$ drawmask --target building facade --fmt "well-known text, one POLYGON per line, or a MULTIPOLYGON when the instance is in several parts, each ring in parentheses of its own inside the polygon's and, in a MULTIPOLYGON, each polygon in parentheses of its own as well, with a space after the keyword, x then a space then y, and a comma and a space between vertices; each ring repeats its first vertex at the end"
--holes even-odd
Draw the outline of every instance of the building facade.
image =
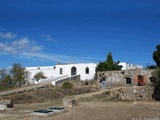
POLYGON ((143 67, 144 66, 140 65, 129 64, 125 62, 121 62, 118 64, 122 66, 122 70, 126 70, 135 69, 142 69, 143 67))
POLYGON ((97 64, 93 63, 81 63, 77 64, 59 64, 54 66, 50 66, 34 67, 26 67, 25 69, 31 73, 29 80, 29 82, 32 82, 35 75, 36 74, 39 72, 43 72, 44 73, 45 77, 50 78, 55 78, 61 76, 68 75, 68 77, 75 75, 80 75, 80 79, 83 80, 90 80, 94 79, 95 75, 95 72, 97 64))

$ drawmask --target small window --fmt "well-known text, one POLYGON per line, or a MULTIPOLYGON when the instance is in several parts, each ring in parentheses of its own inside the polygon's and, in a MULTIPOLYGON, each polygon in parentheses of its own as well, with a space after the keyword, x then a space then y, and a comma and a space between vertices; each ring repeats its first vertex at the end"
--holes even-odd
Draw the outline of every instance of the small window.
POLYGON ((38 69, 40 69, 39 66, 38 69))
POLYGON ((89 69, 90 68, 86 67, 85 72, 87 74, 89 74, 89 69))
POLYGON ((64 74, 63 73, 63 68, 60 68, 60 75, 64 74))
POLYGON ((55 65, 53 68, 54 69, 56 69, 55 65))

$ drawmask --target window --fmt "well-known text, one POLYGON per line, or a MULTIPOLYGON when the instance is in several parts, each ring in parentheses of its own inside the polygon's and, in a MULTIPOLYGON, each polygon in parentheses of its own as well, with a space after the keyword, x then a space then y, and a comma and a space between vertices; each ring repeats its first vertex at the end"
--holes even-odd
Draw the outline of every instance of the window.
POLYGON ((77 73, 77 68, 76 67, 72 67, 71 70, 71 76, 78 74, 77 73))
POLYGON ((90 68, 86 67, 85 72, 87 74, 89 74, 89 69, 90 68))
POLYGON ((64 74, 63 73, 63 68, 60 68, 60 75, 64 74))
POLYGON ((39 67, 38 69, 40 69, 39 67))

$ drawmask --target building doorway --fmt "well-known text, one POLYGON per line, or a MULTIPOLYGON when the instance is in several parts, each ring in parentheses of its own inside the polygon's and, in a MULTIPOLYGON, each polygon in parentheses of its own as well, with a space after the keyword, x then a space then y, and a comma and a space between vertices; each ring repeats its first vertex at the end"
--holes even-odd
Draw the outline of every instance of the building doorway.
POLYGON ((132 79, 129 77, 127 77, 126 80, 126 84, 132 84, 132 79))
POLYGON ((77 73, 77 68, 76 67, 72 67, 71 70, 71 76, 78 74, 77 73))
POLYGON ((138 86, 144 86, 144 76, 140 75, 138 75, 138 86))

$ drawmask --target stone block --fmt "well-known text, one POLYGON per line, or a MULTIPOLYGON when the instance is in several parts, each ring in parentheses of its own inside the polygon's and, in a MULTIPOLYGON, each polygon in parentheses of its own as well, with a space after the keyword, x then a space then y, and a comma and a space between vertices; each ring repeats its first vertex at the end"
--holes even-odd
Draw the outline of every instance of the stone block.
POLYGON ((0 110, 4 110, 9 108, 13 108, 14 107, 13 102, 14 101, 10 100, 9 100, 4 99, 0 100, 0 110))
POLYGON ((6 110, 7 108, 7 106, 2 104, 0 104, 0 110, 6 110))
POLYGON ((78 101, 74 99, 65 98, 64 97, 63 102, 64 107, 73 107, 77 105, 78 103, 78 101))

